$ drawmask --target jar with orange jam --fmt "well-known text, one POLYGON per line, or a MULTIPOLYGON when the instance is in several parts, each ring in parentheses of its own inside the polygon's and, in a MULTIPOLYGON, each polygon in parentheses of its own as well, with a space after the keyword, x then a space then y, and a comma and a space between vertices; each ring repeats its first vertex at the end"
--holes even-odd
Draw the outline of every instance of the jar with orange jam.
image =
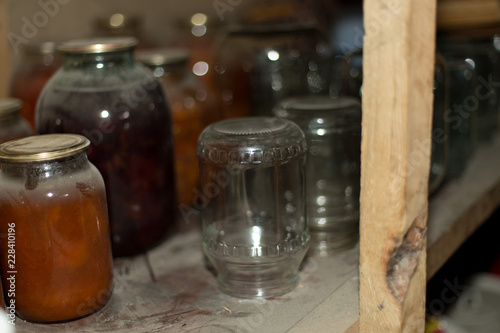
POLYGON ((70 134, 53 134, 26 137, 0 144, 0 265, 6 304, 14 304, 17 315, 23 319, 35 322, 55 322, 66 321, 82 317, 97 311, 105 305, 111 294, 113 278, 113 266, 104 182, 97 168, 88 161, 86 151, 90 143, 84 136, 70 134), (14 293, 7 292, 12 281, 16 281, 14 293))

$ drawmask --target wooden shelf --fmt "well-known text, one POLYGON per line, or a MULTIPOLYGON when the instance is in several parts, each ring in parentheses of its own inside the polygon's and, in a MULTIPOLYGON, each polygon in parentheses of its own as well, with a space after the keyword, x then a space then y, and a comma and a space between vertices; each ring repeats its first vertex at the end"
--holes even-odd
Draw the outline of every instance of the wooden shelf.
POLYGON ((326 328, 320 324, 334 317, 340 331, 348 329, 353 323, 352 319, 357 317, 358 298, 349 298, 353 289, 357 290, 358 248, 324 259, 307 258, 300 273, 300 283, 295 290, 283 296, 268 300, 246 300, 227 296, 218 290, 215 277, 206 266, 201 247, 201 236, 197 230, 175 236, 146 255, 128 259, 116 259, 115 264, 115 282, 113 295, 107 305, 95 314, 79 320, 60 324, 37 324, 26 322, 18 318, 16 322, 17 332, 165 332, 255 332, 310 332, 311 327, 316 326, 318 332, 326 328))
MULTIPOLYGON (((118 259, 115 263, 115 283, 113 296, 107 305, 94 315, 68 323, 47 325, 29 323, 17 318, 16 325, 19 332, 156 332, 163 331, 182 332, 199 331, 203 328, 202 332, 331 332, 331 327, 329 323, 335 323, 335 332, 356 331, 359 316, 358 293, 358 248, 327 258, 310 257, 305 261, 300 276, 300 284, 294 291, 281 297, 268 300, 246 300, 234 298, 221 293, 217 288, 215 275, 207 268, 200 245, 201 239, 198 229, 175 236, 146 255, 128 259, 118 259)), ((458 248, 494 211, 500 203, 500 139, 477 151, 461 179, 449 182, 430 202, 428 229, 428 279, 432 276, 458 248)))
POLYGON ((460 179, 447 183, 429 203, 427 274, 428 281, 462 244, 500 205, 500 137, 497 136, 493 142, 485 145, 475 153, 463 175, 460 179))

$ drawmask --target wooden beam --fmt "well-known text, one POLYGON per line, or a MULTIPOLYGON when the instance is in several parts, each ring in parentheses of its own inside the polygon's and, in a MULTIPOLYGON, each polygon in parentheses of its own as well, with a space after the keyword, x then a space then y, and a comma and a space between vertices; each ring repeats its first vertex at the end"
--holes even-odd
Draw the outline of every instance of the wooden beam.
POLYGON ((428 203, 428 178, 430 165, 434 59, 435 55, 436 0, 405 1, 401 0, 365 0, 364 5, 363 96, 360 245, 360 315, 359 328, 361 332, 424 332, 425 322, 426 256, 426 230, 428 203))
POLYGON ((0 98, 7 97, 9 93, 10 77, 11 74, 10 49, 8 42, 7 36, 9 28, 8 23, 8 7, 7 0, 0 0, 0 98))

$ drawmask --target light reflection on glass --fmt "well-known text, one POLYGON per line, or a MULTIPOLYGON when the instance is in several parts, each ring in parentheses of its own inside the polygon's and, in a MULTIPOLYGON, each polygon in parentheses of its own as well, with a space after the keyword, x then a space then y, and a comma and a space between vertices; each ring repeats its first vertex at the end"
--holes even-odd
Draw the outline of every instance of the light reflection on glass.
POLYGON ((267 56, 269 60, 274 61, 278 60, 280 56, 278 52, 274 50, 271 50, 267 52, 267 56))
POLYGON ((198 76, 202 76, 206 74, 208 72, 209 68, 208 64, 206 62, 200 61, 193 65, 193 73, 198 76))
POLYGON ((259 247, 261 243, 260 241, 261 239, 261 230, 259 226, 253 226, 252 229, 252 236, 253 246, 255 247, 259 247))

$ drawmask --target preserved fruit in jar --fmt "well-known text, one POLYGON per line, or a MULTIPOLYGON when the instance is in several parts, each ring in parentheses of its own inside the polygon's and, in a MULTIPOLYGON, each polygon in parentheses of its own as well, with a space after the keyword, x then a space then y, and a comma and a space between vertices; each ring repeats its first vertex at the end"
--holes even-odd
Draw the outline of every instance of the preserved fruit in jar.
POLYGON ((147 68, 135 61, 132 52, 137 42, 133 37, 76 40, 60 44, 59 48, 64 54, 64 64, 48 83, 42 93, 37 106, 37 132, 42 133, 72 133, 84 135, 92 142, 88 158, 100 171, 106 184, 113 251, 114 256, 126 256, 142 253, 161 241, 174 226, 176 203, 173 163, 173 146, 171 128, 170 109, 160 84, 147 68))
POLYGON ((187 205, 194 205, 195 195, 193 189, 197 189, 199 185, 199 172, 196 153, 198 137, 205 127, 219 119, 216 103, 206 85, 188 69, 189 52, 185 49, 156 49, 137 53, 136 58, 153 71, 153 75, 160 80, 169 99, 172 108, 176 182, 178 199, 179 203, 187 205))
POLYGON ((78 135, 53 135, 33 136, 8 142, 0 145, 0 215, 2 219, 0 226, 0 251, 5 254, 0 261, 4 287, 9 285, 11 279, 15 278, 15 297, 4 290, 7 304, 14 300, 17 315, 26 320, 38 322, 54 322, 71 320, 93 313, 105 305, 111 294, 113 277, 112 271, 113 267, 104 184, 100 172, 89 162, 85 151, 90 144, 87 139, 78 135))

